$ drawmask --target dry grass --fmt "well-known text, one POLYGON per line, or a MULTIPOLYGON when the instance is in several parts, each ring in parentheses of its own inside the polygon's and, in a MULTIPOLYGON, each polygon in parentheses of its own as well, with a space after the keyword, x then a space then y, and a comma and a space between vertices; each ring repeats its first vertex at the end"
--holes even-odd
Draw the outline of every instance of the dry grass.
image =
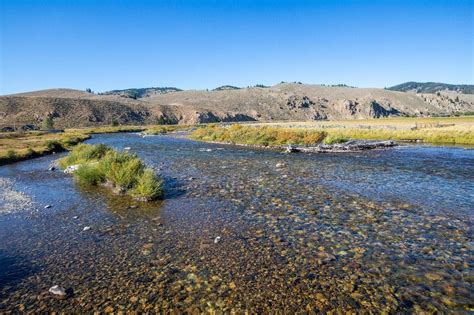
POLYGON ((474 126, 449 126, 451 127, 437 128, 426 128, 413 130, 407 129, 399 130, 377 129, 344 128, 340 128, 326 129, 330 137, 342 137, 354 139, 392 140, 405 141, 418 141, 435 144, 461 144, 474 145, 474 126))
POLYGON ((191 137, 197 140, 247 144, 270 145, 295 144, 314 144, 323 140, 327 143, 333 143, 351 139, 387 140, 389 139, 401 141, 418 141, 435 144, 453 144, 474 145, 474 117, 469 116, 465 117, 429 118, 396 118, 361 120, 331 121, 303 122, 257 123, 253 123, 228 127, 219 127, 213 126, 196 130, 191 137))
POLYGON ((224 126, 211 125, 199 128, 190 135, 192 139, 204 141, 211 141, 238 144, 270 146, 279 146, 288 144, 313 145, 322 141, 327 134, 323 131, 303 129, 293 129, 273 127, 262 127, 244 126, 236 124, 226 127, 224 126))
POLYGON ((164 134, 170 132, 184 130, 189 130, 195 126, 189 125, 157 125, 135 126, 125 126, 105 126, 89 128, 81 128, 67 129, 61 133, 49 133, 45 131, 17 132, 0 133, 0 165, 7 164, 40 156, 54 152, 58 152, 71 149, 75 145, 89 138, 93 134, 109 133, 128 132, 144 132, 150 134, 164 134))
POLYGON ((16 132, 12 133, 0 133, 0 165, 2 165, 35 157, 55 152, 59 152, 70 148, 76 144, 85 140, 90 137, 88 134, 75 132, 53 133, 41 132, 16 132))
POLYGON ((463 116, 459 117, 428 117, 424 118, 412 117, 400 117, 390 118, 368 119, 346 120, 311 121, 288 121, 264 123, 251 123, 255 126, 272 126, 290 128, 312 128, 316 129, 339 128, 383 129, 408 129, 428 125, 449 125, 453 124, 456 126, 474 126, 474 116, 463 116))

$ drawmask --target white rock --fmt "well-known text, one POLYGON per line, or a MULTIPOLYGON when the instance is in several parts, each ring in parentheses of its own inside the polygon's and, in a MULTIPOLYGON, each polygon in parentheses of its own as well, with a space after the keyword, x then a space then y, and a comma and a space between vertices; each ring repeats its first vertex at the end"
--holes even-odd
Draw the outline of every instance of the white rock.
POLYGON ((283 163, 277 163, 275 166, 278 168, 284 167, 286 165, 283 163))
POLYGON ((78 216, 74 216, 73 219, 78 219, 78 216))
POLYGON ((132 149, 130 148, 132 147, 124 147, 124 150, 128 150, 127 151, 132 149))
POLYGON ((89 226, 85 226, 83 229, 83 231, 87 231, 91 229, 91 227, 89 226))
POLYGON ((71 165, 67 167, 64 171, 64 173, 69 174, 71 174, 75 172, 79 167, 79 165, 71 165))
POLYGON ((222 239, 220 238, 222 237, 218 236, 214 239, 214 243, 216 244, 222 239))
POLYGON ((48 291, 53 294, 56 295, 61 296, 65 296, 66 294, 66 290, 62 287, 58 285, 53 285, 48 291))
POLYGON ((51 205, 47 205, 43 208, 47 209, 53 207, 51 205))

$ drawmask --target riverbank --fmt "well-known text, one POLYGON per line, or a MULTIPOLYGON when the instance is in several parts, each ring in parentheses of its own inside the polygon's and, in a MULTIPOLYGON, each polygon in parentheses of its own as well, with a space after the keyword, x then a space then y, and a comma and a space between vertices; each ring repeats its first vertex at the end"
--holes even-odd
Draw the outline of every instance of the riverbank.
POLYGON ((195 130, 190 137, 195 140, 211 142, 217 142, 237 144, 269 146, 296 145, 302 145, 313 146, 323 142, 326 144, 334 144, 341 143, 351 140, 391 140, 405 142, 414 142, 434 144, 439 144, 474 145, 474 126, 468 125, 459 125, 438 127, 430 125, 426 128, 422 127, 407 129, 408 128, 398 129, 395 125, 390 128, 372 128, 354 127, 350 124, 349 127, 337 126, 322 129, 309 126, 303 127, 304 125, 272 124, 254 124, 223 126, 211 125, 195 130))
POLYGON ((0 166, 42 156, 49 154, 57 153, 69 150, 74 146, 88 139, 95 134, 138 132, 148 135, 164 134, 172 132, 187 130, 195 127, 191 125, 147 125, 145 126, 106 126, 87 128, 77 128, 67 129, 62 132, 36 131, 22 132, 10 132, 0 133, 0 166))

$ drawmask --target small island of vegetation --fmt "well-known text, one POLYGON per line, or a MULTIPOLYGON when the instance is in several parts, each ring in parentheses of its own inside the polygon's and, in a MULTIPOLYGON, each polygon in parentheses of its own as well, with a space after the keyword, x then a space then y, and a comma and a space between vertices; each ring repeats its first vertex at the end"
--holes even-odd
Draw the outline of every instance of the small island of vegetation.
POLYGON ((83 144, 79 144, 72 149, 67 156, 60 160, 59 164, 61 168, 66 169, 69 167, 73 169, 74 178, 82 184, 91 185, 104 185, 112 188, 114 192, 122 194, 127 194, 140 201, 148 201, 161 198, 163 194, 163 181, 157 177, 152 169, 146 167, 144 163, 134 154, 127 152, 121 152, 114 150, 108 146, 101 144, 93 145, 83 144))

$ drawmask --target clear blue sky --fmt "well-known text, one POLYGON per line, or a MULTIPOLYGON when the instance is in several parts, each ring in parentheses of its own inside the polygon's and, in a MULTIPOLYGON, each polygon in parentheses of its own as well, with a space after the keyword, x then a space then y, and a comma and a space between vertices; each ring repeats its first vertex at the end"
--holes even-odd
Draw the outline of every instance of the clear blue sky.
POLYGON ((96 91, 133 87, 174 86, 186 89, 205 89, 227 84, 242 86, 258 84, 272 85, 281 81, 301 81, 305 83, 346 84, 362 87, 385 87, 408 81, 429 81, 474 84, 474 29, 473 22, 474 0, 462 1, 185 1, 30 1, 0 0, 0 54, 0 94, 59 87, 82 89, 90 88, 96 91))

